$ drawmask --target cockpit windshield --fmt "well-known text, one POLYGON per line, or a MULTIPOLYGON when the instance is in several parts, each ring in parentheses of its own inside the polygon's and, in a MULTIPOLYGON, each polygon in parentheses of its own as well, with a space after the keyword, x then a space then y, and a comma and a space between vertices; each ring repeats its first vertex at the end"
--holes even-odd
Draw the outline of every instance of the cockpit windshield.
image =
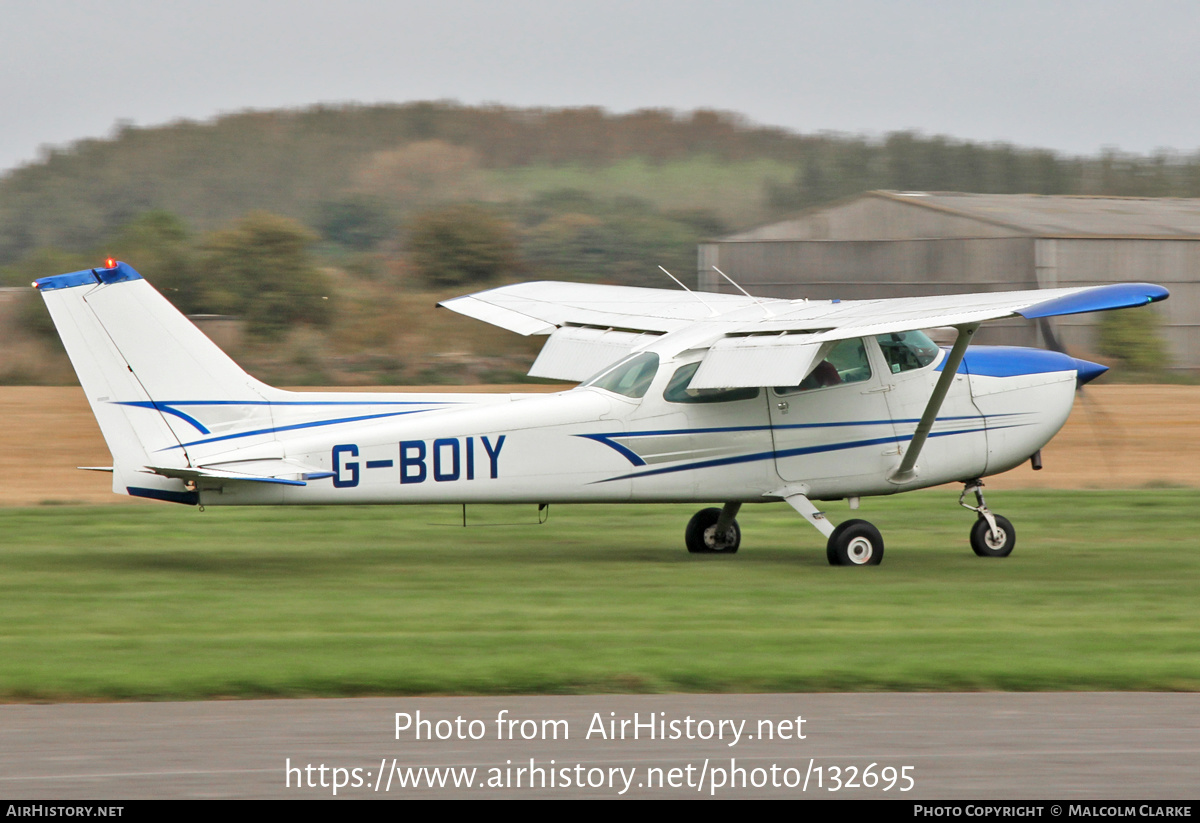
POLYGON ((583 383, 582 386, 601 388, 634 399, 642 398, 649 388, 659 367, 659 356, 651 352, 644 352, 629 357, 583 383))

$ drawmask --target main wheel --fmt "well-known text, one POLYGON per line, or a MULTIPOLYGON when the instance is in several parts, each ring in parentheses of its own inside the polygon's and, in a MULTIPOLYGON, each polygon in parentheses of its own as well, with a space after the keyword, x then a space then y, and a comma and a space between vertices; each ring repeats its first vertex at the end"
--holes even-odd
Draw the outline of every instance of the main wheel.
POLYGON ((700 510, 690 519, 685 532, 685 541, 689 553, 720 553, 731 554, 737 552, 740 544, 740 529, 735 518, 724 535, 718 536, 716 532, 716 526, 721 514, 721 509, 713 507, 700 510))
POLYGON ((879 565, 883 559, 884 547, 882 537, 877 528, 867 521, 854 519, 846 521, 837 526, 829 538, 827 545, 827 557, 830 565, 852 566, 879 565))
POLYGON ((978 556, 987 557, 1005 557, 1012 553, 1015 543, 1015 530, 1011 522, 1005 517, 998 515, 994 515, 999 535, 994 537, 987 521, 983 516, 979 517, 971 529, 970 538, 971 547, 978 556))

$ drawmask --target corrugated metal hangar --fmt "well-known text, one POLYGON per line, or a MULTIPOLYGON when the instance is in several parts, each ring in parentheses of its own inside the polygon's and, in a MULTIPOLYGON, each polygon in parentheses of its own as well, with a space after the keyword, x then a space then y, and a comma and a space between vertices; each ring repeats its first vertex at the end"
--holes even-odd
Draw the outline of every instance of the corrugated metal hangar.
MULTIPOLYGON (((733 291, 711 267, 718 267, 750 292, 764 296, 855 299, 1074 286, 1130 281, 1155 282, 1171 290, 1171 299, 1144 311, 1158 311, 1173 370, 1200 370, 1200 200, 878 191, 804 213, 793 219, 700 244, 698 256, 699 288, 712 291, 733 291)), ((1045 346, 1045 334, 1055 334, 1075 354, 1095 352, 1096 314, 1058 318, 1052 331, 1026 320, 990 324, 979 332, 980 343, 1045 346)))

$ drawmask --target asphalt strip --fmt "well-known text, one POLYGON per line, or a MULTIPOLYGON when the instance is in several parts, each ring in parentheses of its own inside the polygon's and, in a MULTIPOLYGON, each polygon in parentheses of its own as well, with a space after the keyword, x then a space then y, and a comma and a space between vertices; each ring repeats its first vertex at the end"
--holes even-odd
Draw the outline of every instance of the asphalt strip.
POLYGON ((857 693, 853 694, 627 695, 381 698, 0 706, 0 799, 378 798, 633 797, 979 799, 1194 799, 1200 796, 1200 693, 857 693))

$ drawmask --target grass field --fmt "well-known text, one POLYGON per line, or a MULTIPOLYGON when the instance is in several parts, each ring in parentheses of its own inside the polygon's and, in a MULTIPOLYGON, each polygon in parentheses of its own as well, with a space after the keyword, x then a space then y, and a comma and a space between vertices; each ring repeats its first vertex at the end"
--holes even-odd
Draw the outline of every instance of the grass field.
MULTIPOLYGON (((533 509, 471 508, 471 522, 527 523, 460 528, 457 508, 325 508, 193 510, 172 506, 0 508, 0 700, 146 699, 442 693, 711 692, 862 690, 1200 690, 1200 557, 1194 527, 1198 490, 995 492, 988 501, 1018 529, 1018 548, 1008 560, 976 559, 966 544, 972 515, 955 506, 956 493, 940 491, 866 502, 858 515, 878 524, 888 545, 881 568, 829 568, 821 538, 783 504, 743 509, 743 550, 736 556, 689 556, 682 547, 682 530, 694 506, 553 507, 548 524, 537 526, 533 509)), ((830 509, 835 522, 850 515, 840 503, 830 509)))

